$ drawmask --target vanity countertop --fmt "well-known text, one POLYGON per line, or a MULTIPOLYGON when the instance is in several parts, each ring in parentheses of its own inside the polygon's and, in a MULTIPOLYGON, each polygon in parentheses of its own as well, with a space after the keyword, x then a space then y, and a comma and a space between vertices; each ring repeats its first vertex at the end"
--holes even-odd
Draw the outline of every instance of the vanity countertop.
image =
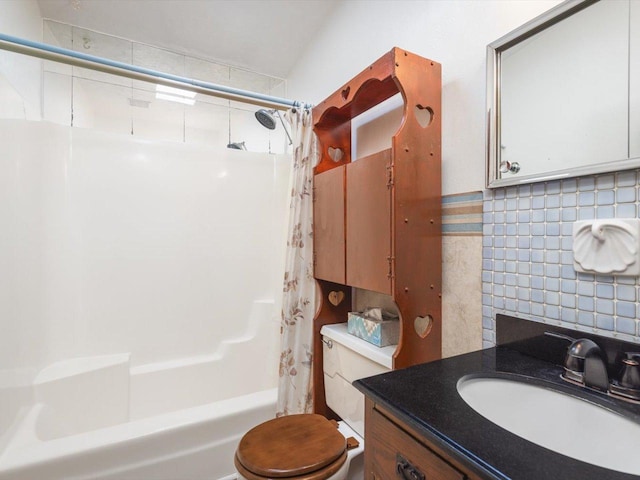
MULTIPOLYGON (((494 424, 473 410, 457 393, 457 381, 466 375, 497 376, 504 378, 515 375, 519 380, 537 384, 551 382, 558 389, 626 413, 640 422, 640 406, 622 402, 568 383, 559 378, 563 368, 555 364, 527 355, 506 347, 495 347, 391 372, 355 381, 354 385, 368 397, 387 408, 401 420, 459 461, 471 472, 488 479, 540 480, 545 479, 619 480, 639 477, 606 469, 567 457, 527 441, 494 424)), ((638 439, 610 438, 612 442, 635 441, 640 443, 638 439)), ((571 442, 571 432, 567 432, 567 442, 571 442)))

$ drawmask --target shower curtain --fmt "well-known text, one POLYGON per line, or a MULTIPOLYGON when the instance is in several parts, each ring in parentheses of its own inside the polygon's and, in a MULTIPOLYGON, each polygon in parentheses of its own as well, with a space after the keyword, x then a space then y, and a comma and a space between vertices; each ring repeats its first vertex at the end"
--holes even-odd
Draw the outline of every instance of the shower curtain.
POLYGON ((301 413, 311 413, 313 409, 312 396, 313 322, 315 311, 315 281, 313 277, 312 197, 313 169, 318 159, 317 140, 313 130, 312 112, 306 109, 290 109, 285 116, 291 125, 293 142, 292 185, 283 292, 281 327, 281 345, 277 410, 277 416, 301 413))

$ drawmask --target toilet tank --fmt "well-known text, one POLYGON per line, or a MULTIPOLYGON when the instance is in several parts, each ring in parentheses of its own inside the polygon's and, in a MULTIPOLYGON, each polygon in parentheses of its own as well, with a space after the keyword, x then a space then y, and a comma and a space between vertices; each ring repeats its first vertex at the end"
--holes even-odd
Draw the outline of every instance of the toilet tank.
POLYGON ((352 335, 347 332, 347 323, 322 326, 321 333, 323 340, 323 366, 326 403, 337 414, 354 430, 362 437, 364 436, 364 395, 352 386, 352 382, 358 379, 386 372, 392 370, 392 356, 396 349, 395 345, 380 348, 352 335))

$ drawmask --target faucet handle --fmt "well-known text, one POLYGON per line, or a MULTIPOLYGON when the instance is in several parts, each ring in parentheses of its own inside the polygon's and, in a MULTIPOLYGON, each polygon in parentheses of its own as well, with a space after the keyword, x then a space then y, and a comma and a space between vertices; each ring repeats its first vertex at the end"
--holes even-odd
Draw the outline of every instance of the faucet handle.
POLYGON ((636 401, 640 401, 640 352, 626 352, 625 356, 622 360, 622 366, 618 376, 618 380, 611 380, 610 392, 625 399, 630 399, 636 401))
POLYGON ((619 385, 625 388, 636 389, 640 389, 640 352, 625 352, 625 358, 622 359, 622 367, 619 376, 619 385))

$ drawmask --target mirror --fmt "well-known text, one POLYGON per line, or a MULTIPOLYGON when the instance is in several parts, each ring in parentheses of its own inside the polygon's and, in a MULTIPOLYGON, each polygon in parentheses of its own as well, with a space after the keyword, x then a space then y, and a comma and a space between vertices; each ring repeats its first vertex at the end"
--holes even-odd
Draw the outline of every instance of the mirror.
POLYGON ((571 0, 561 4, 488 46, 487 83, 488 130, 487 135, 487 187, 497 187, 640 167, 640 0, 571 0))

